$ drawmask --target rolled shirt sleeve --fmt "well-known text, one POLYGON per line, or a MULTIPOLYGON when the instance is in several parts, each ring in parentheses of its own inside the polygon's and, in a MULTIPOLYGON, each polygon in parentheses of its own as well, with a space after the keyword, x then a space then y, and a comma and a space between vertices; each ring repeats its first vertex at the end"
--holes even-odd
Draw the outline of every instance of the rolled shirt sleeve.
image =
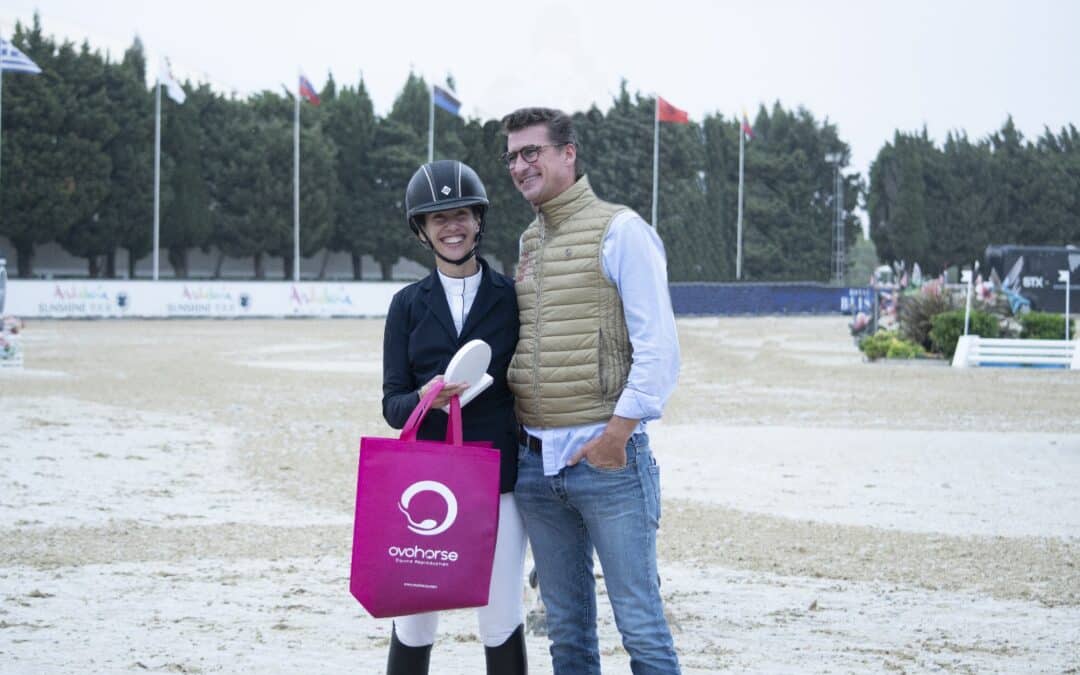
POLYGON ((615 415, 644 422, 660 418, 664 407, 675 387, 680 366, 680 350, 668 285, 665 250, 657 232, 636 213, 629 211, 617 216, 610 226, 603 242, 601 256, 605 275, 618 287, 633 353, 627 382, 615 408, 615 415))

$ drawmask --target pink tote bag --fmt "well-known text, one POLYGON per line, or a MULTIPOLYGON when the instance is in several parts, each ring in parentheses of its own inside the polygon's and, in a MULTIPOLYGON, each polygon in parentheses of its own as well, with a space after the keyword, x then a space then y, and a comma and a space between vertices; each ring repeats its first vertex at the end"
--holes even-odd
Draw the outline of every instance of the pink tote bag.
POLYGON ((373 617, 380 618, 440 610, 487 605, 498 520, 500 452, 487 443, 462 443, 461 407, 456 396, 451 400, 446 442, 416 440, 417 430, 443 385, 438 382, 416 407, 398 438, 362 438, 360 446, 350 585, 350 592, 373 617))

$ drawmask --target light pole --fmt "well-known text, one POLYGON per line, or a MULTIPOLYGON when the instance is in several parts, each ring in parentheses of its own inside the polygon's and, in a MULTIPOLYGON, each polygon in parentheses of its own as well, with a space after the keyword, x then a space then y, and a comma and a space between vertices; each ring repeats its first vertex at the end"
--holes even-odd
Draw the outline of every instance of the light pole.
POLYGON ((1067 342, 1070 338, 1070 328, 1069 324, 1070 318, 1070 270, 1066 269, 1067 270, 1059 270, 1059 281, 1065 281, 1065 339, 1067 342))
POLYGON ((840 171, 840 166, 843 159, 842 153, 835 152, 825 154, 825 161, 834 166, 834 216, 832 262, 832 275, 834 283, 842 284, 844 280, 846 264, 846 255, 843 216, 842 193, 842 183, 840 171))
POLYGON ((967 290, 965 308, 964 331, 964 336, 968 335, 969 328, 974 277, 979 268, 979 262, 974 260, 973 268, 969 270, 963 270, 961 273, 961 281, 967 284, 967 290))

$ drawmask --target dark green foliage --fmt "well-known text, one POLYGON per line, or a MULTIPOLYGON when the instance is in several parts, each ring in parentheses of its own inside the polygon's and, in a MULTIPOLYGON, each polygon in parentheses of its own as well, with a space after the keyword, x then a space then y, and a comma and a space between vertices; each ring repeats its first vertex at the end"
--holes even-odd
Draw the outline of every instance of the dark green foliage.
MULTIPOLYGON (((294 236, 293 171, 294 155, 293 138, 295 102, 267 90, 236 108, 238 126, 230 169, 225 178, 237 193, 222 192, 235 231, 220 240, 221 247, 231 255, 241 257, 253 256, 255 278, 265 278, 264 257, 268 255, 285 259, 284 278, 292 278, 294 236)), ((333 231, 334 221, 333 209, 337 187, 332 144, 325 136, 319 123, 319 110, 303 101, 300 107, 300 174, 301 256, 311 255, 326 246, 333 231)))
MULTIPOLYGON (((769 113, 762 107, 755 121, 755 139, 747 144, 745 163, 746 187, 744 195, 744 280, 826 280, 830 279, 832 238, 835 201, 833 184, 834 168, 824 160, 831 151, 842 155, 841 168, 849 163, 850 149, 839 138, 835 127, 827 122, 819 123, 807 110, 800 108, 793 112, 784 110, 777 102, 769 113)), ((853 212, 862 188, 861 179, 855 175, 844 177, 842 193, 846 246, 850 247, 855 241, 858 222, 853 212)))
MULTIPOLYGON (((964 310, 954 310, 939 314, 933 317, 930 335, 933 351, 940 353, 951 359, 955 351, 958 340, 964 333, 964 310)), ((995 338, 999 336, 999 324, 997 319, 994 315, 980 311, 974 310, 970 313, 969 334, 990 338, 995 338)))
POLYGON ((404 209, 404 189, 412 175, 426 159, 423 140, 408 125, 390 116, 377 122, 372 160, 378 169, 374 182, 374 206, 373 213, 375 224, 369 234, 372 245, 373 256, 380 267, 382 279, 391 280, 392 266, 402 257, 408 257, 427 265, 433 265, 432 255, 413 235, 406 221, 404 209))
MULTIPOLYGON (((51 241, 88 260, 89 275, 115 276, 115 252, 127 248, 131 265, 150 252, 152 228, 153 91, 145 86, 146 59, 138 41, 114 64, 86 45, 59 44, 43 33, 37 16, 30 28, 17 23, 12 40, 46 71, 41 76, 9 75, 4 80, 3 202, 0 206, 0 231, 15 247, 19 276, 31 276, 34 247, 51 241)), ((922 132, 895 134, 873 163, 867 184, 856 172, 843 175, 842 210, 849 258, 848 283, 863 285, 878 259, 918 261, 931 276, 944 267, 979 259, 988 243, 1055 244, 1080 243, 1080 135, 1074 125, 1028 142, 1009 118, 998 132, 974 142, 961 132, 950 133, 939 148, 922 132), (865 193, 873 241, 862 241, 856 208, 865 193)), ((254 259, 255 277, 264 278, 267 256, 283 258, 287 277, 293 264, 292 143, 294 100, 271 91, 238 100, 187 82, 188 101, 181 105, 162 99, 161 237, 176 275, 185 277, 189 250, 216 247, 223 255, 254 259)), ((404 220, 402 197, 408 178, 427 159, 430 87, 424 79, 411 72, 387 116, 377 117, 363 81, 342 87, 331 76, 322 88, 322 106, 301 105, 301 244, 304 257, 326 248, 350 253, 357 279, 362 255, 374 256, 385 279, 402 256, 431 266, 432 255, 414 240, 404 220)), ((851 153, 836 127, 801 108, 789 110, 776 103, 758 110, 753 120, 755 138, 745 143, 743 280, 830 280, 835 197, 829 153, 839 153, 844 171, 851 153)), ((687 124, 660 124, 658 233, 665 244, 670 280, 732 281, 736 275, 736 225, 740 132, 738 119, 715 113, 687 124)), ((601 198, 628 206, 652 220, 654 97, 632 91, 625 81, 608 106, 572 112, 579 134, 579 163, 601 198)), ((491 203, 482 251, 510 274, 516 262, 518 237, 533 215, 498 160, 506 142, 497 120, 464 119, 436 107, 434 158, 460 158, 475 168, 485 183, 491 203)), ((920 309, 910 336, 925 345, 930 308, 920 309)))
MULTIPOLYGON (((827 280, 830 275, 833 208, 833 167, 825 162, 826 152, 840 152, 846 165, 849 152, 831 124, 817 122, 807 110, 787 111, 777 104, 771 110, 761 109, 754 124, 756 137, 745 145, 744 279, 827 280)), ((657 229, 667 249, 669 277, 673 280, 735 280, 736 265, 739 122, 717 114, 687 125, 660 123, 659 186, 657 229)), ((595 107, 573 116, 580 136, 579 163, 601 198, 630 206, 649 221, 652 213, 652 155, 654 98, 629 93, 625 82, 606 114, 595 107)), ((848 246, 857 238, 858 222, 854 212, 863 187, 858 175, 845 177, 843 198, 848 246)))
POLYGON ((3 104, 3 201, 0 205, 0 233, 10 239, 18 256, 18 276, 30 277, 35 246, 56 240, 77 255, 97 256, 106 252, 98 208, 107 193, 111 163, 104 147, 118 131, 114 122, 106 115, 102 58, 84 45, 80 50, 70 43, 57 45, 52 38, 44 36, 37 15, 29 30, 17 23, 11 40, 50 76, 17 74, 4 77, 3 104))
POLYGON ((1060 245, 1080 242, 1080 137, 1073 124, 1055 134, 1048 129, 1035 143, 1025 141, 1009 117, 999 132, 973 143, 962 132, 949 134, 940 149, 929 139, 926 130, 912 134, 897 132, 892 142, 883 147, 871 167, 867 202, 873 239, 883 260, 917 261, 930 273, 981 259, 989 244, 1060 245))
POLYGON ((70 85, 68 105, 81 110, 77 115, 70 109, 68 127, 72 133, 65 150, 75 187, 73 205, 77 214, 75 219, 57 240, 68 253, 88 259, 88 275, 94 278, 101 275, 100 263, 103 256, 116 248, 116 236, 100 217, 100 206, 109 189, 112 166, 106 147, 120 131, 115 122, 108 113, 108 102, 105 89, 106 65, 102 56, 84 43, 76 53, 61 48, 61 57, 55 64, 70 85))
POLYGON ((355 88, 346 86, 337 93, 327 86, 322 93, 324 131, 334 147, 335 172, 338 186, 335 212, 336 224, 329 244, 330 250, 350 252, 352 258, 354 279, 361 280, 360 257, 365 254, 373 254, 375 250, 369 233, 376 225, 373 217, 375 212, 374 189, 376 172, 372 159, 374 148, 376 121, 372 103, 362 79, 355 88))
MULTIPOLYGON (((127 247, 131 264, 151 251, 153 92, 144 86, 145 58, 137 41, 118 64, 106 63, 93 51, 52 43, 36 23, 30 32, 17 26, 15 41, 47 71, 43 77, 10 77, 5 108, 4 202, 0 230, 16 245, 20 275, 30 275, 33 246, 54 240, 89 260, 90 274, 113 274, 115 250, 127 247)), ((189 99, 181 105, 162 99, 161 238, 176 276, 186 276, 188 251, 216 247, 224 256, 253 258, 256 278, 264 278, 266 256, 284 257, 287 276, 292 265, 292 101, 267 91, 244 100, 224 98, 205 85, 186 84, 189 99)), ((301 243, 304 256, 325 247, 352 254, 354 275, 360 278, 360 256, 374 255, 385 279, 401 256, 432 265, 431 253, 416 243, 404 222, 402 195, 407 180, 426 158, 431 89, 424 79, 411 73, 386 118, 377 118, 364 85, 340 87, 332 77, 322 86, 322 107, 301 106, 301 243)), ((787 111, 778 104, 756 115, 757 138, 746 145, 745 279, 827 279, 830 271, 832 167, 823 162, 826 151, 849 152, 832 125, 818 122, 805 110, 787 111)), ((660 125, 658 232, 665 243, 671 280, 733 280, 735 275, 735 214, 740 131, 738 121, 716 114, 690 124, 660 125)), ((579 129, 581 166, 602 198, 627 205, 651 220, 654 98, 631 92, 625 82, 608 109, 573 114, 579 129)), ((468 120, 435 108, 435 158, 461 158, 475 168, 485 182, 491 203, 482 251, 512 274, 520 233, 533 216, 497 158, 506 148, 498 120, 468 120)), ((858 176, 845 177, 844 205, 849 244, 858 230, 853 212, 862 188, 858 176)))
MULTIPOLYGON (((1060 340, 1065 338, 1065 316, 1059 314, 1040 312, 1031 312, 1020 315, 1021 330, 1020 337, 1024 339, 1041 339, 1060 340)), ((1069 333, 1070 337, 1075 336, 1075 320, 1070 317, 1069 333)))
POLYGON ((152 98, 145 85, 146 62, 142 44, 136 39, 120 62, 106 67, 106 84, 109 114, 121 131, 105 147, 110 158, 112 167, 108 194, 100 207, 100 222, 110 235, 105 276, 116 276, 114 256, 117 248, 127 249, 129 262, 127 273, 133 279, 136 260, 150 253, 152 244, 153 144, 153 121, 152 98))
POLYGON ((206 85, 196 90, 186 87, 187 97, 183 105, 175 104, 163 90, 161 96, 162 151, 163 157, 161 176, 162 198, 160 217, 160 244, 167 252, 167 259, 179 279, 188 277, 187 255, 190 248, 207 248, 211 237, 210 194, 204 176, 203 160, 206 155, 203 151, 207 145, 201 120, 203 110, 215 97, 206 85))
POLYGON ((261 235, 260 231, 267 206, 261 201, 262 187, 269 179, 269 166, 265 160, 255 113, 252 107, 240 101, 232 100, 225 103, 226 109, 221 121, 222 153, 213 164, 211 176, 216 196, 214 218, 216 226, 211 241, 230 257, 254 256, 256 278, 264 278, 263 262, 260 250, 261 235))

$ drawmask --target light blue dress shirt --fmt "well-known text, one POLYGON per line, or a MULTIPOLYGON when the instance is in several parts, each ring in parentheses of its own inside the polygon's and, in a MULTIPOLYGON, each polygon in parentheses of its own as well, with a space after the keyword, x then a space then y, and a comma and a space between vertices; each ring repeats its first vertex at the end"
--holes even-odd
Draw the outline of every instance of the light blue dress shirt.
MULTIPOLYGON (((618 288, 633 351, 632 362, 625 388, 616 404, 615 415, 640 420, 636 432, 644 432, 647 421, 660 418, 664 407, 676 385, 680 364, 680 351, 668 285, 664 247, 656 231, 636 213, 627 211, 615 216, 602 243, 601 260, 605 276, 618 288)), ((584 444, 600 435, 606 426, 607 421, 569 427, 549 428, 524 427, 529 434, 542 440, 544 475, 556 475, 584 444)))

